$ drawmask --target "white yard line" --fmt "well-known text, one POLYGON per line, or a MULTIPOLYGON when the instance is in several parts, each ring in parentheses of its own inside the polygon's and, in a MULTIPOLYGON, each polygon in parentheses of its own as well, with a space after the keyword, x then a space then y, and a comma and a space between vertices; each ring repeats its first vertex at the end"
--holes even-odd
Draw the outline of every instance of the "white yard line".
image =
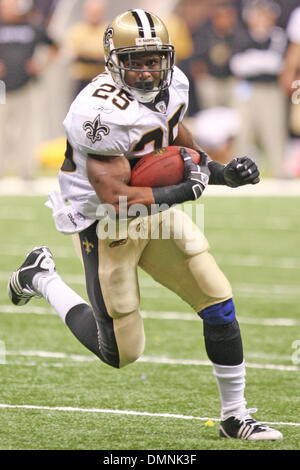
MULTIPOLYGON (((244 283, 232 282, 232 286, 234 291, 238 291, 253 295, 256 292, 264 295, 268 294, 291 295, 296 295, 300 297, 300 284, 265 284, 259 283, 257 284, 252 282, 244 283)), ((148 276, 143 278, 141 278, 139 283, 142 288, 159 289, 165 289, 163 286, 148 276)), ((67 278, 63 274, 62 277, 67 278)))
MULTIPOLYGON (((25 258, 26 255, 29 249, 29 252, 33 247, 33 245, 24 247, 23 249, 20 245, 16 246, 11 245, 6 245, 5 248, 0 249, 0 256, 15 257, 25 258)), ((73 247, 71 246, 66 247, 62 246, 49 246, 52 252, 55 256, 55 258, 70 259, 77 259, 77 257, 73 247)))
POLYGON ((38 213, 32 210, 24 208, 22 210, 13 208, 5 208, 7 209, 1 208, 0 211, 0 219, 1 221, 10 220, 15 220, 16 222, 21 221, 30 221, 30 222, 37 219, 38 217, 38 213))
MULTIPOLYGON (((225 254, 227 255, 216 253, 215 257, 219 263, 228 266, 236 266, 254 268, 277 269, 296 270, 300 270, 300 258, 294 257, 277 257, 253 255, 244 255, 236 253, 234 254, 225 254)), ((10 257, 25 258, 27 251, 34 247, 25 246, 23 249, 18 246, 14 246, 6 245, 5 248, 0 249, 0 257, 10 257)), ((60 259, 78 259, 72 246, 65 247, 63 246, 50 246, 51 250, 53 253, 55 258, 60 259)))
MULTIPOLYGON (((56 412, 68 412, 72 413, 76 412, 81 413, 106 414, 147 417, 171 419, 191 420, 202 421, 206 421, 211 420, 217 422, 221 420, 219 418, 205 417, 201 417, 188 415, 165 413, 155 413, 143 411, 125 410, 108 409, 94 408, 85 408, 62 406, 51 406, 25 405, 27 404, 19 405, 15 405, 3 403, 0 403, 0 408, 5 409, 13 409, 32 410, 56 412)), ((291 426, 296 427, 300 426, 300 423, 296 422, 268 422, 264 421, 265 424, 272 426, 291 426)))
POLYGON ((232 283, 233 288, 238 295, 244 294, 245 295, 256 295, 263 296, 267 295, 296 296, 300 299, 300 284, 291 285, 287 284, 288 285, 282 284, 273 284, 267 285, 247 283, 232 283))
MULTIPOLYGON (((265 291, 257 291, 254 287, 253 289, 247 288, 247 290, 239 289, 239 286, 232 284, 233 292, 235 297, 244 298, 259 299, 259 302, 267 302, 268 304, 276 302, 287 304, 295 304, 299 302, 300 294, 298 291, 298 289, 293 292, 288 292, 283 293, 278 291, 276 292, 270 292, 266 289, 265 291)), ((148 300, 158 299, 160 294, 157 288, 156 293, 153 289, 149 289, 141 292, 142 299, 150 299, 148 300)), ((143 289, 143 285, 139 287, 143 289)))
MULTIPOLYGON (((238 316, 239 323, 255 325, 260 326, 300 326, 300 322, 293 319, 287 318, 267 318, 257 319, 242 317, 238 316)), ((163 312, 141 311, 143 318, 156 319, 170 320, 189 321, 198 321, 199 317, 195 313, 173 312, 163 312)), ((0 308, 1 311, 1 305, 0 308)))
POLYGON ((50 307, 41 307, 35 306, 25 305, 21 307, 17 307, 13 305, 0 305, 0 313, 5 314, 20 314, 27 315, 25 314, 46 315, 55 315, 55 311, 50 307))
MULTIPOLYGON (((9 350, 5 352, 7 356, 37 357, 41 358, 62 359, 71 360, 75 362, 89 362, 98 361, 97 357, 93 355, 87 355, 69 354, 61 352, 44 351, 36 350, 21 350, 19 351, 9 350)), ((271 360, 269 359, 291 361, 291 355, 282 355, 271 353, 247 352, 246 356, 257 359, 260 359, 271 360)), ((204 365, 209 365, 206 360, 204 365)), ((163 361, 167 358, 163 357, 163 361)))
POLYGON ((248 267, 272 269, 296 269, 300 270, 300 259, 295 258, 283 257, 273 258, 275 257, 269 257, 254 255, 244 255, 234 254, 230 255, 216 254, 215 257, 219 263, 229 266, 248 267))
MULTIPOLYGON (((256 319, 248 317, 239 317, 238 318, 240 324, 247 324, 257 326, 275 326, 283 327, 281 326, 291 327, 300 326, 300 321, 289 318, 266 318, 256 319)), ((175 312, 141 311, 142 317, 146 319, 167 320, 190 321, 200 321, 200 320, 196 313, 184 312, 175 312)), ((0 307, 0 314, 18 314, 22 315, 26 314, 45 315, 56 315, 55 311, 50 307, 42 307, 26 305, 19 307, 12 305, 1 304, 0 307)))
POLYGON ((54 177, 44 178, 39 178, 29 183, 27 183, 20 179, 15 177, 2 178, 0 192, 0 196, 20 196, 24 197, 29 196, 45 196, 52 191, 59 190, 58 178, 54 177))
MULTIPOLYGON (((96 356, 80 355, 69 354, 60 352, 40 351, 26 351, 6 351, 6 356, 25 357, 35 358, 36 357, 45 359, 60 359, 75 363, 94 362, 99 360, 96 356)), ((171 358, 164 356, 145 356, 140 357, 137 362, 155 364, 193 366, 207 366, 211 367, 212 363, 208 360, 185 359, 175 358, 171 358)), ((287 372, 300 372, 300 368, 294 365, 271 364, 253 363, 246 361, 246 367, 254 369, 277 370, 287 372)), ((28 362, 16 361, 7 362, 4 364, 11 365, 25 365, 33 366, 38 365, 63 367, 69 364, 62 362, 56 363, 43 363, 32 361, 28 362)))
MULTIPOLYGON (((60 273, 61 276, 66 283, 73 284, 77 284, 85 286, 85 279, 84 274, 80 275, 81 274, 67 274, 65 275, 60 273)), ((4 272, 0 272, 0 282, 5 282, 7 283, 12 273, 4 272)))
MULTIPOLYGON (((277 256, 267 256, 254 254, 252 255, 247 255, 236 253, 215 253, 215 257, 219 263, 230 266, 255 267, 271 269, 275 268, 282 269, 300 269, 300 257, 295 256, 291 257, 277 256)), ((27 245, 22 246, 18 245, 12 245, 6 244, 4 249, 0 247, 0 257, 25 257, 28 251, 34 247, 27 245)), ((50 248, 56 258, 69 259, 78 259, 72 244, 70 242, 70 245, 66 246, 51 245, 50 248)), ((31 213, 26 211, 23 215, 24 218, 29 218, 31 213)), ((7 211, 7 217, 10 217, 9 211, 7 211)), ((0 272, 0 276, 5 273, 0 272)), ((1 218, 1 211, 0 209, 0 220, 1 218)))
MULTIPOLYGON (((186 365, 191 366, 189 365, 200 366, 212 366, 211 362, 206 360, 176 359, 159 356, 143 356, 137 361, 139 362, 160 364, 181 365, 186 365)), ((286 365, 270 364, 264 364, 252 363, 246 362, 246 367, 249 368, 257 369, 276 370, 292 372, 300 372, 300 368, 294 365, 290 366, 286 365)))
MULTIPOLYGON (((273 298, 275 296, 279 296, 285 301, 290 301, 290 298, 299 299, 300 297, 300 284, 273 284, 267 285, 251 283, 232 283, 233 291, 235 295, 243 297, 273 298)), ((146 290, 141 294, 146 298, 157 298, 157 290, 165 290, 165 287, 155 282, 151 279, 145 278, 141 278, 139 283, 141 288, 146 290)), ((64 274, 60 274, 65 282, 71 284, 77 284, 85 286, 84 274, 80 275, 64 274)), ((7 283, 11 275, 11 272, 0 272, 0 282, 4 282, 7 283)))
POLYGON ((223 221, 219 220, 210 221, 208 226, 210 230, 217 230, 228 231, 237 230, 241 231, 258 232, 265 230, 270 230, 274 232, 279 231, 295 231, 299 230, 299 225, 297 226, 294 220, 288 220, 284 218, 276 220, 271 219, 265 219, 263 224, 261 221, 256 221, 255 225, 251 224, 247 225, 243 219, 243 223, 241 222, 241 218, 238 220, 233 219, 228 215, 228 219, 223 221))
POLYGON ((61 352, 42 351, 38 350, 25 350, 15 351, 6 351, 6 356, 10 356, 33 357, 45 358, 56 359, 64 359, 69 360, 75 362, 87 362, 100 361, 97 357, 93 355, 85 355, 69 354, 61 352))
MULTIPOLYGON (((257 299, 270 302, 274 300, 287 303, 295 303, 300 297, 300 285, 274 285, 248 284, 244 283, 242 284, 232 283, 233 292, 235 297, 257 299)), ((145 289, 142 293, 142 297, 146 299, 158 299, 159 291, 163 289, 163 287, 155 284, 151 285, 146 285, 141 281, 140 286, 141 289, 145 289)))

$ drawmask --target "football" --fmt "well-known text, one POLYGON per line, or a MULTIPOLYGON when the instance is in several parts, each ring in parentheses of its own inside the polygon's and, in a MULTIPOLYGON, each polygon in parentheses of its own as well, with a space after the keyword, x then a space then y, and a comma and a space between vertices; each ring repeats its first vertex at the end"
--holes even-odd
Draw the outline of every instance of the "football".
MULTIPOLYGON (((130 182, 131 186, 146 187, 158 187, 174 185, 181 183, 183 180, 184 164, 180 154, 181 146, 168 146, 155 151, 140 158, 132 170, 130 182)), ((187 150, 192 157, 194 163, 198 164, 200 160, 200 156, 197 151, 187 148, 187 150)))

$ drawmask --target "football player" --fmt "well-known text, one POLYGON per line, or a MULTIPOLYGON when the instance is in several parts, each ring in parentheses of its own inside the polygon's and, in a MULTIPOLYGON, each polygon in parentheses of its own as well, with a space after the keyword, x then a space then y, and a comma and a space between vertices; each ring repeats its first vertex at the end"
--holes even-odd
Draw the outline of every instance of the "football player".
POLYGON ((85 346, 107 364, 118 369, 137 360, 143 352, 145 339, 142 319, 139 310, 140 299, 137 273, 138 265, 160 283, 179 295, 203 320, 206 351, 212 363, 221 398, 221 420, 220 433, 222 437, 252 440, 277 440, 283 438, 280 432, 256 421, 251 415, 254 410, 247 409, 244 395, 245 383, 245 369, 241 335, 236 315, 230 284, 210 253, 208 242, 199 229, 183 211, 176 209, 174 205, 199 198, 208 184, 220 184, 232 187, 259 183, 259 172, 255 163, 247 157, 233 159, 226 167, 214 162, 197 146, 182 122, 188 103, 188 82, 185 76, 174 64, 174 50, 164 23, 155 15, 140 9, 134 9, 117 16, 107 29, 104 36, 104 49, 106 57, 106 72, 95 78, 75 99, 64 122, 67 138, 66 157, 59 175, 62 196, 54 194, 49 198, 57 228, 64 233, 72 233, 78 253, 84 264, 89 305, 66 284, 57 273, 51 251, 45 246, 34 249, 19 269, 12 274, 8 287, 9 296, 15 305, 23 305, 33 297, 43 296, 53 307, 73 333, 85 346), (177 185, 159 188, 133 187, 127 184, 130 176, 129 163, 133 166, 137 159, 153 150, 172 145, 196 149, 202 158, 197 166, 184 148, 180 152, 184 163, 184 181, 177 185), (101 236, 99 226, 105 218, 103 208, 105 204, 114 209, 118 228, 116 235, 107 237, 101 236), (136 205, 145 207, 150 215, 122 219, 120 200, 125 201, 125 209, 129 211, 136 205), (138 237, 129 236, 130 228, 145 235, 138 237), (161 232, 167 227, 170 237, 162 237, 161 232), (176 237, 179 228, 182 237, 176 237))

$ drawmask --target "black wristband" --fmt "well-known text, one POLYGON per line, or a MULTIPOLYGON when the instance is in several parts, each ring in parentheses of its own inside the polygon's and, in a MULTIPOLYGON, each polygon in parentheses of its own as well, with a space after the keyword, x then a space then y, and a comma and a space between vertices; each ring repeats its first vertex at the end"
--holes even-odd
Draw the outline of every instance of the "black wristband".
POLYGON ((210 176, 208 185, 226 185, 226 182, 224 176, 224 165, 218 164, 220 163, 213 161, 208 162, 208 167, 211 173, 210 176))

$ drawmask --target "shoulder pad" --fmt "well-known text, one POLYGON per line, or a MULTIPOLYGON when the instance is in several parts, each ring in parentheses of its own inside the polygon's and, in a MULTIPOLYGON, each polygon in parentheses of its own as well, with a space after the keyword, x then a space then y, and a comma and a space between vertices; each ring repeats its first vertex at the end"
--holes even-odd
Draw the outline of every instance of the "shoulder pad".
POLYGON ((172 84, 173 85, 178 89, 187 90, 189 89, 189 81, 185 74, 179 68, 175 66, 173 75, 172 84))
POLYGON ((108 74, 101 74, 82 91, 77 97, 72 104, 69 112, 64 122, 64 127, 68 137, 73 146, 80 148, 88 153, 100 153, 106 155, 122 155, 128 151, 129 144, 127 127, 133 126, 138 117, 137 102, 115 86, 108 74))

